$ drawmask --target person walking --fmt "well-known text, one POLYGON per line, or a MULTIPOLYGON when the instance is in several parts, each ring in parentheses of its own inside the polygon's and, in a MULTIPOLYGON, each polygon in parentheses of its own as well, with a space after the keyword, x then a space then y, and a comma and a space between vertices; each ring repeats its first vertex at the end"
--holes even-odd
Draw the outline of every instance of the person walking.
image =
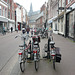
POLYGON ((3 35, 7 34, 5 32, 5 27, 3 27, 3 35))
POLYGON ((29 26, 26 28, 27 34, 29 34, 30 29, 29 26))
POLYGON ((13 31, 13 27, 11 27, 11 34, 13 31))

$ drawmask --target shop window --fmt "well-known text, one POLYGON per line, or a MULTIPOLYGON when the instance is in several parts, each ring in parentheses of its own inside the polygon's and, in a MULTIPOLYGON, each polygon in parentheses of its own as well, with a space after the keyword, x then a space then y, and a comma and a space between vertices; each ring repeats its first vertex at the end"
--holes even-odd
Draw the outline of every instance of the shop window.
POLYGON ((5 17, 7 17, 7 9, 5 9, 5 17))
POLYGON ((57 31, 57 24, 55 24, 55 31, 57 31))
POLYGON ((74 34, 74 16, 73 12, 70 13, 69 24, 69 36, 73 38, 74 34))
POLYGON ((8 18, 10 18, 10 10, 8 13, 8 18))

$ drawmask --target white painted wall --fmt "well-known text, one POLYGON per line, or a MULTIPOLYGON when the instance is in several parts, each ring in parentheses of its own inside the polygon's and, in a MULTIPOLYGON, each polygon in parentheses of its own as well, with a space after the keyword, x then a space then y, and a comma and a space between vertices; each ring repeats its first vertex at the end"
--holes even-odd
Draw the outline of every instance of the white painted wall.
POLYGON ((21 9, 18 7, 17 6, 16 12, 16 16, 17 22, 21 22, 21 9))

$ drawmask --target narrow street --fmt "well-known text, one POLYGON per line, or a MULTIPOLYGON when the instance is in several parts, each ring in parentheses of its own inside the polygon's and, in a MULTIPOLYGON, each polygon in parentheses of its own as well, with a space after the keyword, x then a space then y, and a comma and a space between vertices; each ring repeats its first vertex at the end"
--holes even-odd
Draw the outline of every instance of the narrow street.
MULTIPOLYGON (((50 75, 74 75, 75 73, 75 53, 74 55, 75 51, 75 43, 74 43, 70 40, 67 38, 65 38, 59 35, 53 34, 54 39, 55 43, 56 48, 57 47, 60 47, 60 51, 62 55, 62 59, 60 63, 56 63, 56 70, 53 69, 53 68, 52 61, 51 63, 48 59, 44 59, 42 58, 44 53, 43 49, 45 44, 47 43, 47 39, 41 39, 40 48, 41 51, 40 52, 41 58, 39 64, 39 69, 36 73, 34 66, 34 62, 30 63, 28 63, 26 64, 26 68, 24 73, 23 74, 20 70, 18 59, 18 51, 19 47, 18 46, 21 42, 20 38, 15 39, 15 36, 19 34, 15 32, 14 33, 5 35, 6 36, 0 36, 0 75, 47 75, 45 74, 50 75)), ((20 31, 19 33, 21 33, 20 31)))

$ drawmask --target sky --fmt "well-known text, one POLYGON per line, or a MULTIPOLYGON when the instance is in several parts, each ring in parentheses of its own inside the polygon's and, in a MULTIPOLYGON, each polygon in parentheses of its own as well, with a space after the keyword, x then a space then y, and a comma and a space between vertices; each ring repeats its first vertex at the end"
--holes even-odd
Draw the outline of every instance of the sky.
POLYGON ((23 6, 23 8, 24 6, 28 13, 30 9, 30 5, 32 2, 33 10, 34 11, 40 10, 40 7, 46 2, 48 2, 48 0, 14 0, 14 2, 16 2, 23 6))

